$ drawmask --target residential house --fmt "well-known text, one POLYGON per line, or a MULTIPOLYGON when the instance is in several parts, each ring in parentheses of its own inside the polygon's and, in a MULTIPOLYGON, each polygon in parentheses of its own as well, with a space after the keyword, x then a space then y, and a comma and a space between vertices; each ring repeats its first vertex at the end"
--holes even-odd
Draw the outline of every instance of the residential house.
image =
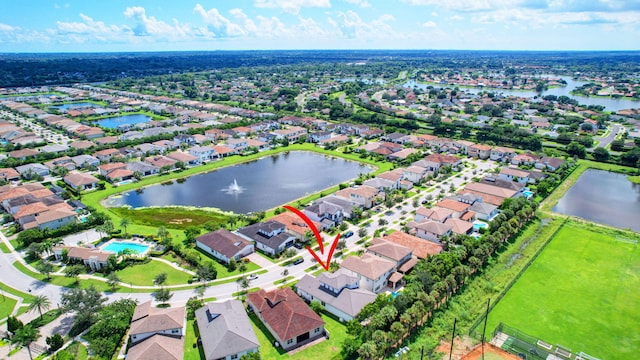
POLYGON ((233 233, 225 229, 221 229, 202 235, 196 238, 196 246, 206 253, 211 255, 228 265, 231 259, 238 261, 242 258, 254 252, 254 244, 240 236, 233 233))
POLYGON ((63 157, 60 157, 44 163, 44 165, 50 169, 51 170, 53 170, 58 167, 67 169, 68 171, 72 171, 76 169, 76 164, 72 161, 70 157, 66 156, 61 156, 63 157))
POLYGON ((33 217, 33 221, 25 223, 22 229, 37 228, 41 230, 49 229, 50 230, 54 230, 69 224, 73 223, 77 220, 76 213, 70 210, 65 209, 55 210, 49 210, 38 214, 33 217))
POLYGON ((325 140, 330 139, 332 135, 332 131, 318 131, 314 132, 310 132, 308 141, 315 143, 317 143, 323 140, 325 140))
POLYGON ((319 301, 325 310, 337 317, 341 321, 346 321, 353 320, 367 304, 371 303, 376 300, 377 295, 371 291, 361 288, 359 279, 355 276, 349 275, 345 269, 340 269, 334 273, 326 272, 322 272, 316 277, 306 274, 296 283, 296 290, 299 295, 308 302, 315 301, 319 301))
POLYGON ((444 199, 437 203, 436 207, 447 209, 453 212, 452 215, 453 218, 460 218, 463 214, 467 212, 471 205, 469 204, 452 199, 444 199))
POLYGON ((79 191, 96 189, 98 184, 99 180, 92 175, 87 173, 72 172, 63 177, 63 181, 74 189, 79 191))
POLYGON ((201 163, 204 163, 209 161, 215 158, 216 157, 215 150, 213 147, 207 146, 195 146, 189 149, 189 154, 193 156, 198 158, 201 163))
POLYGON ((391 242, 410 248, 415 256, 420 259, 424 259, 430 256, 440 253, 443 249, 442 245, 432 241, 428 241, 401 231, 396 231, 383 237, 385 241, 391 242))
POLYGON ((365 254, 361 257, 349 256, 340 264, 342 269, 345 269, 347 274, 357 277, 360 281, 360 286, 365 289, 377 293, 383 291, 386 286, 391 275, 395 273, 397 269, 396 264, 392 261, 387 260, 371 254, 365 254))
POLYGON ((392 242, 386 241, 386 239, 380 238, 373 238, 370 246, 366 248, 366 253, 371 254, 390 261, 394 262, 399 273, 408 273, 417 263, 417 259, 413 257, 413 253, 412 249, 392 242))
POLYGON ((436 206, 431 208, 419 207, 416 211, 415 222, 422 222, 426 220, 432 220, 438 222, 443 223, 449 218, 453 218, 454 211, 436 206))
POLYGON ((470 183, 465 186, 463 191, 471 193, 479 196, 483 198, 483 201, 500 207, 505 198, 513 198, 517 197, 521 194, 517 191, 483 183, 477 183, 473 182, 475 183, 470 183))
POLYGON ((323 229, 331 228, 342 222, 344 218, 344 212, 341 206, 326 201, 318 200, 311 205, 304 208, 302 211, 308 218, 321 224, 323 229))
MULTIPOLYGON (((298 240, 304 240, 307 231, 311 231, 309 227, 304 220, 303 220, 297 215, 291 212, 287 211, 274 216, 269 219, 273 220, 285 225, 285 231, 289 234, 293 236, 298 240)), ((314 224, 317 229, 321 228, 321 224, 315 221, 314 224)))
POLYGON ((452 227, 444 223, 427 219, 421 222, 411 222, 407 223, 408 228, 413 228, 417 237, 428 240, 438 242, 440 238, 446 236, 450 236, 452 232, 452 227))
POLYGON ((534 154, 529 153, 525 153, 523 154, 519 154, 512 158, 511 160, 511 164, 517 166, 521 165, 528 166, 534 165, 540 158, 540 157, 534 154))
POLYGON ((498 146, 491 149, 490 158, 491 160, 503 162, 511 162, 511 159, 515 157, 517 155, 514 149, 505 147, 498 146))
POLYGON ((34 157, 38 155, 39 153, 38 151, 31 149, 28 148, 26 149, 15 150, 8 153, 8 156, 15 159, 19 160, 23 160, 23 161, 30 157, 34 157))
POLYGON ((109 257, 116 254, 109 251, 104 251, 96 248, 92 248, 73 246, 57 246, 52 250, 57 261, 63 260, 63 253, 67 251, 67 258, 73 262, 79 262, 94 271, 103 269, 107 267, 109 257))
POLYGON ((242 302, 237 300, 229 300, 222 302, 210 302, 195 311, 195 315, 203 350, 205 360, 232 360, 239 359, 244 355, 258 352, 260 345, 258 340, 242 302))
POLYGON ((173 138, 173 142, 177 144, 180 148, 184 143, 185 146, 190 147, 195 145, 196 143, 196 139, 191 135, 185 134, 182 134, 178 135, 173 138))
POLYGON ((127 165, 126 163, 120 162, 115 162, 113 163, 109 163, 101 165, 98 166, 98 173, 103 176, 106 176, 111 172, 118 169, 126 169, 127 165))
POLYGON ((126 357, 129 360, 145 360, 149 359, 180 360, 184 359, 184 336, 186 332, 186 307, 155 308, 151 306, 151 300, 138 305, 134 311, 129 332, 129 340, 130 344, 126 357))
POLYGON ((295 237, 286 232, 285 225, 276 221, 271 220, 254 224, 238 229, 237 233, 247 239, 255 242, 258 249, 270 255, 275 256, 294 244, 295 237))
POLYGON ((423 159, 416 162, 411 165, 421 166, 425 168, 429 171, 433 171, 434 172, 439 171, 441 167, 446 166, 453 168, 455 168, 460 165, 461 161, 462 160, 452 155, 440 154, 430 154, 423 159))
POLYGON ((419 166, 413 165, 403 169, 403 178, 415 184, 425 179, 431 174, 426 168, 419 166))
POLYGON ((97 158, 90 155, 79 155, 71 158, 71 160, 75 163, 77 167, 81 167, 85 168, 93 166, 97 166, 100 165, 100 160, 97 158))
POLYGON ((20 179, 20 175, 15 169, 11 168, 0 168, 0 180, 9 181, 17 181, 20 179))
POLYGON ((37 175, 41 176, 45 176, 49 175, 50 171, 47 167, 41 164, 37 163, 32 163, 30 164, 21 165, 16 167, 17 172, 23 177, 27 179, 30 179, 37 175))
POLYGON ((473 229, 473 223, 456 218, 450 218, 445 221, 445 223, 443 224, 451 226, 451 230, 453 234, 467 235, 471 234, 473 229))
POLYGON ((542 157, 537 163, 536 161, 535 168, 536 168, 540 170, 544 170, 555 171, 563 165, 565 164, 565 161, 561 159, 552 157, 542 157))
POLYGON ((125 168, 119 168, 109 172, 106 176, 109 181, 115 184, 124 181, 130 180, 135 177, 133 171, 131 171, 125 168))
POLYGON ((481 159, 486 159, 490 157, 492 147, 487 145, 481 144, 476 144, 469 147, 468 150, 467 154, 470 156, 475 157, 481 159))
POLYGON ((128 162, 126 168, 135 174, 138 173, 142 176, 148 176, 159 173, 159 168, 148 163, 139 161, 128 162))
POLYGON ((529 172, 525 171, 515 168, 508 167, 504 167, 500 169, 499 178, 506 180, 511 181, 527 184, 529 181, 529 172))
POLYGON ((481 201, 475 201, 468 210, 475 212, 477 219, 488 221, 492 220, 499 212, 497 206, 481 201))
POLYGON ((149 157, 145 158, 144 162, 149 164, 159 169, 159 172, 163 167, 166 169, 172 169, 174 168, 177 161, 175 160, 162 155, 156 155, 158 156, 149 157))
POLYGON ((249 293, 247 296, 247 304, 274 337, 283 350, 287 351, 322 337, 325 333, 324 328, 325 322, 295 293, 288 287, 274 290, 268 292, 262 289, 256 292, 249 293))
POLYGON ((363 183, 364 186, 368 186, 376 189, 381 192, 389 190, 394 190, 399 188, 399 180, 398 182, 382 178, 376 177, 371 179, 365 180, 363 183))
POLYGON ((179 151, 175 151, 168 154, 167 153, 167 157, 182 163, 186 166, 194 166, 202 164, 199 158, 189 154, 179 151))
POLYGON ((345 188, 335 193, 336 196, 346 199, 357 205, 361 206, 365 209, 369 209, 376 204, 378 198, 384 199, 384 193, 381 193, 377 188, 365 185, 360 186, 345 188))

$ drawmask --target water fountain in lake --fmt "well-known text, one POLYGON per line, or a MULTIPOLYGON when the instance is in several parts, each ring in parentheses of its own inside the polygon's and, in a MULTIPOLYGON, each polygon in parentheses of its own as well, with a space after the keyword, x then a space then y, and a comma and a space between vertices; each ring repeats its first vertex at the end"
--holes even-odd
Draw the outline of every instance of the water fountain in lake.
POLYGON ((234 181, 227 187, 222 189, 222 191, 224 191, 228 194, 238 194, 242 193, 245 189, 237 183, 236 179, 234 179, 234 181))

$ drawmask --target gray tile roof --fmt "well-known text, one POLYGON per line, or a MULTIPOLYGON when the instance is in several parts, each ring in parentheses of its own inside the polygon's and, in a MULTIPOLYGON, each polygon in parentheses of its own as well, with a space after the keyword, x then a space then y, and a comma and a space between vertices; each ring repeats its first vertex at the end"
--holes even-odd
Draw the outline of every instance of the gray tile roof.
POLYGON ((195 315, 206 360, 207 359, 217 359, 259 348, 259 342, 254 331, 244 308, 241 302, 237 300, 229 300, 221 303, 209 303, 203 307, 195 311, 195 315))

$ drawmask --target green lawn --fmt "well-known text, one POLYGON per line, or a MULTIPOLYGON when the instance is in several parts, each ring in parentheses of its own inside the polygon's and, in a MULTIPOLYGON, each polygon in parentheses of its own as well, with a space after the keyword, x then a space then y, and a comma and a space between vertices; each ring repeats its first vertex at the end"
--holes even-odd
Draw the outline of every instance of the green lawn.
POLYGON ((190 226, 201 227, 207 224, 214 226, 226 224, 228 220, 228 216, 219 212, 191 208, 177 207, 151 208, 133 209, 123 207, 119 208, 111 208, 110 210, 122 218, 128 218, 135 223, 158 227, 163 226, 170 228, 182 230, 190 226))
POLYGON ((196 340, 198 336, 198 330, 197 325, 194 319, 192 319, 187 321, 184 349, 184 360, 199 360, 204 359, 202 348, 202 346, 193 346, 196 344, 196 340))
POLYGON ((4 296, 0 296, 0 319, 3 319, 9 316, 12 312, 17 302, 17 301, 11 298, 7 297, 3 295, 4 296))
POLYGON ((640 184, 640 175, 638 176, 628 176, 629 181, 630 181, 636 184, 640 184))
POLYGON ((346 337, 346 327, 333 318, 323 314, 322 318, 326 323, 324 328, 330 332, 330 340, 326 340, 322 342, 290 355, 279 348, 275 348, 272 344, 274 339, 268 331, 255 315, 250 315, 251 322, 260 343, 260 355, 263 360, 282 359, 320 359, 324 360, 341 359, 340 352, 341 346, 346 337))
POLYGON ((595 357, 606 359, 634 359, 640 351, 640 333, 637 328, 640 323, 640 294, 637 290, 640 286, 640 245, 624 241, 628 237, 623 237, 610 230, 591 225, 569 221, 552 240, 541 254, 498 304, 490 314, 487 330, 492 331, 500 321, 531 335, 536 336, 549 343, 563 345, 575 351, 583 351, 595 357))
POLYGON ((152 261, 144 264, 132 265, 116 272, 121 281, 127 284, 131 284, 141 286, 152 286, 154 277, 164 271, 167 275, 167 279, 165 285, 172 285, 187 284, 187 281, 192 278, 192 275, 176 269, 161 261, 152 261))

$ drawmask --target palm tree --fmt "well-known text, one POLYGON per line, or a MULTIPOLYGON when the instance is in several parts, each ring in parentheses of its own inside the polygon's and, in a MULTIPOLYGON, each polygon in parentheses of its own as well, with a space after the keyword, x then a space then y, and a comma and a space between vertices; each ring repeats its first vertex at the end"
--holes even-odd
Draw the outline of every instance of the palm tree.
POLYGON ((51 305, 50 300, 44 295, 37 295, 28 306, 28 311, 31 311, 38 310, 41 320, 43 317, 42 311, 45 310, 45 311, 49 309, 51 305))
POLYGON ((22 328, 17 330, 13 337, 11 339, 11 343, 15 344, 19 344, 21 346, 26 346, 27 348, 30 359, 33 360, 33 358, 29 347, 31 343, 37 340, 40 336, 39 330, 34 328, 30 325, 27 325, 22 328))
POLYGON ((128 237, 127 228, 129 224, 130 226, 130 222, 128 218, 122 218, 120 222, 120 226, 124 228, 125 234, 125 238, 128 237))

